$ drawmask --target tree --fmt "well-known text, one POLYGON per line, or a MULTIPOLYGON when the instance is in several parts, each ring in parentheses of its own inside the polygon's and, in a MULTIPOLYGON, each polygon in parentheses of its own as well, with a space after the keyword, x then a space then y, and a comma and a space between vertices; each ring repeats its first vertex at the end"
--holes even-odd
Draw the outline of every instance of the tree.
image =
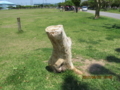
POLYGON ((73 4, 74 2, 76 14, 78 11, 78 7, 80 6, 81 0, 72 0, 73 4))
MULTIPOLYGON (((102 6, 102 4, 106 2, 107 4, 108 2, 108 6, 111 7, 111 4, 116 0, 94 0, 96 5, 95 14, 95 19, 98 19, 100 16, 100 10, 102 6)), ((118 0, 118 1, 119 1, 120 0, 118 0)))
POLYGON ((100 16, 100 10, 102 5, 104 1, 107 1, 105 0, 94 0, 95 6, 95 19, 98 19, 100 16))
POLYGON ((102 6, 104 3, 108 3, 109 7, 111 7, 112 3, 116 1, 119 3, 119 7, 120 5, 120 0, 89 0, 89 2, 95 3, 95 19, 98 19, 100 16, 100 10, 102 6))
POLYGON ((94 0, 96 5, 95 10, 95 19, 98 19, 100 17, 100 13, 101 5, 102 3, 101 2, 103 1, 99 0, 94 0))

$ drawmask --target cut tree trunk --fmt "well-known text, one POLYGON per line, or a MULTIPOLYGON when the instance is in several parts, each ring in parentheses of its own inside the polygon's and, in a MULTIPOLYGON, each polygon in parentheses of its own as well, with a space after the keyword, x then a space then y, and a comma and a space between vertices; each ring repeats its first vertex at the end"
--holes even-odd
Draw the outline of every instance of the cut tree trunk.
POLYGON ((82 72, 75 68, 72 62, 71 46, 72 44, 70 37, 67 37, 65 32, 64 31, 63 25, 57 25, 55 26, 48 26, 45 30, 48 36, 48 37, 50 40, 53 46, 53 49, 52 54, 48 62, 48 66, 51 67, 54 72, 62 72, 68 69, 71 70, 72 70, 78 74, 82 74, 82 72))

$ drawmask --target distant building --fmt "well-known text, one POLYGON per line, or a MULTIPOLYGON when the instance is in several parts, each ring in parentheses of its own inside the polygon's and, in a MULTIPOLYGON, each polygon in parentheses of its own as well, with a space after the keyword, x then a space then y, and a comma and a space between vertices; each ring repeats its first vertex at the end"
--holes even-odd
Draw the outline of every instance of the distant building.
POLYGON ((16 4, 12 3, 13 2, 4 1, 0 1, 0 8, 3 9, 9 9, 9 7, 16 7, 16 4))

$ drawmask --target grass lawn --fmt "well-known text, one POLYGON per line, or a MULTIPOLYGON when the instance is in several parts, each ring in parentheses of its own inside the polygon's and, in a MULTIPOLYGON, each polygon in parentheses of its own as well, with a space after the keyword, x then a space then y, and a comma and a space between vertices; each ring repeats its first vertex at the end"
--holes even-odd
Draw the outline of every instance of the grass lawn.
POLYGON ((115 19, 106 17, 101 17, 100 19, 94 20, 93 15, 85 12, 73 13, 75 12, 61 12, 55 9, 23 9, 19 10, 0 10, 0 89, 3 90, 119 90, 120 88, 120 20, 115 19), (64 27, 67 36, 71 37, 72 41, 72 46, 73 62, 76 67, 84 72, 84 76, 82 77, 75 74, 70 71, 67 71, 63 73, 53 73, 46 70, 47 62, 51 55, 52 50, 52 46, 45 32, 45 27, 52 25, 57 25, 61 23, 64 27), (23 32, 18 32, 17 27, 17 17, 21 18, 23 32))
POLYGON ((100 10, 106 12, 116 13, 120 14, 120 13, 119 9, 114 9, 116 10, 112 9, 106 11, 102 9, 100 10))

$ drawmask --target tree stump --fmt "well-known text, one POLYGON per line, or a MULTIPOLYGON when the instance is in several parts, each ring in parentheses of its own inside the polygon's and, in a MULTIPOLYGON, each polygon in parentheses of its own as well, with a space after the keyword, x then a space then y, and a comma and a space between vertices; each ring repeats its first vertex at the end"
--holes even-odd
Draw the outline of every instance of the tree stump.
POLYGON ((72 70, 76 73, 78 74, 82 74, 82 72, 75 68, 72 62, 71 46, 72 44, 70 37, 67 37, 63 27, 63 25, 57 25, 55 26, 48 26, 45 30, 48 36, 48 37, 50 40, 53 46, 53 49, 52 54, 48 62, 48 66, 51 67, 54 72, 61 72, 67 70, 67 69, 72 70))

